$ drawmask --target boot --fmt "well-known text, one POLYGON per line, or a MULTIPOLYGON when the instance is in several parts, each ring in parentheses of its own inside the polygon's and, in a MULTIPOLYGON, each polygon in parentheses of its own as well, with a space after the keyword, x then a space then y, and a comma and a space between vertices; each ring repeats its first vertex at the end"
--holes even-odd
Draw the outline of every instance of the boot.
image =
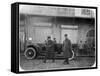
POLYGON ((69 64, 69 62, 68 58, 66 58, 63 64, 69 64))

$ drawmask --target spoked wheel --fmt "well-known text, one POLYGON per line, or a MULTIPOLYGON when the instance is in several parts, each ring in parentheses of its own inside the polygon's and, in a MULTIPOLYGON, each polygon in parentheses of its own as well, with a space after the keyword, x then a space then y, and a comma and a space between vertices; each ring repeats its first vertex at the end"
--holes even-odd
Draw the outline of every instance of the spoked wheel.
POLYGON ((24 54, 27 59, 34 59, 36 56, 36 50, 34 48, 30 47, 29 47, 25 50, 24 54))

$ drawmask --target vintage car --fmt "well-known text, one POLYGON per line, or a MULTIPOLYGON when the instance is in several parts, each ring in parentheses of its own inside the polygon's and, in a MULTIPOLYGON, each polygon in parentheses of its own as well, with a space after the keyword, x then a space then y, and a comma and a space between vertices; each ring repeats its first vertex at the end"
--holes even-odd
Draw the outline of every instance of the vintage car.
MULTIPOLYGON (((26 59, 33 59, 38 58, 39 59, 43 59, 45 56, 46 51, 45 44, 41 43, 34 43, 28 42, 25 47, 24 50, 24 55, 26 59)), ((64 57, 63 58, 62 44, 55 44, 55 54, 56 52, 55 57, 57 59, 63 59, 64 57)), ((76 53, 74 53, 77 47, 77 44, 72 44, 72 53, 71 51, 72 54, 70 59, 69 57, 70 60, 74 58, 75 54, 76 53)))

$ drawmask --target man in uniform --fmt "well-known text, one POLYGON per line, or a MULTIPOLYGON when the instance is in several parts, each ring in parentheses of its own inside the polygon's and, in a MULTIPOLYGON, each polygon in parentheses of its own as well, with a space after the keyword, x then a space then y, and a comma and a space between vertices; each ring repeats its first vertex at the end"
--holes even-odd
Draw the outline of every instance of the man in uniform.
POLYGON ((54 46, 54 44, 55 46, 54 41, 52 41, 50 36, 47 37, 46 46, 46 53, 44 61, 45 64, 47 62, 45 61, 49 58, 52 59, 52 63, 53 62, 55 61, 54 56, 55 58, 54 46))
POLYGON ((63 45, 64 57, 65 59, 64 64, 69 64, 69 60, 67 60, 71 57, 72 53, 72 47, 71 42, 68 38, 68 35, 67 34, 63 35, 65 36, 65 40, 63 41, 63 45))

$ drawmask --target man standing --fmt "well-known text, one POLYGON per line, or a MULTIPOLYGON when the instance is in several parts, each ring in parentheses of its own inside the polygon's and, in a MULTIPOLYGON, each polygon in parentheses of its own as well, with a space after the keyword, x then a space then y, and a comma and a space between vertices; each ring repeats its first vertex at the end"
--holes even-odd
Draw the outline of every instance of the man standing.
POLYGON ((50 36, 47 37, 46 48, 46 53, 44 61, 45 64, 47 62, 45 61, 49 58, 53 60, 51 61, 54 62, 55 61, 54 56, 55 58, 54 46, 54 42, 52 41, 50 36))
POLYGON ((56 38, 53 38, 54 43, 56 44, 57 43, 56 38))
POLYGON ((63 45, 64 57, 65 59, 64 64, 69 64, 69 60, 67 60, 71 57, 72 53, 72 47, 71 42, 68 38, 68 35, 67 34, 63 35, 65 36, 65 40, 63 41, 63 45))
POLYGON ((78 55, 82 54, 83 52, 83 44, 81 40, 78 46, 79 47, 79 51, 78 55))
POLYGON ((56 53, 57 51, 57 43, 56 38, 53 38, 54 44, 54 49, 56 53))

